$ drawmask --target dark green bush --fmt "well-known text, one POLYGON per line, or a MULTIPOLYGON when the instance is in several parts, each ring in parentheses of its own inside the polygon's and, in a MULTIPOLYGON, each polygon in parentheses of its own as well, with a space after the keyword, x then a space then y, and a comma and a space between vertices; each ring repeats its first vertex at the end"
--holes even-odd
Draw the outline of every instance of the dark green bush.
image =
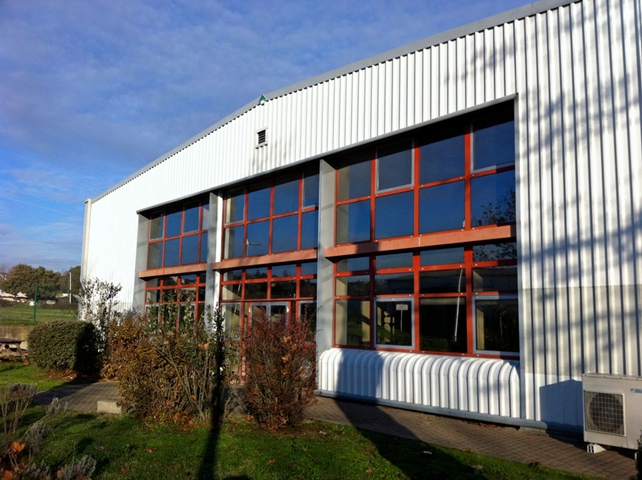
POLYGON ((97 332, 93 324, 79 321, 56 321, 37 326, 29 333, 28 342, 29 360, 39 367, 48 370, 69 370, 84 374, 97 372, 99 366, 98 353, 97 332))

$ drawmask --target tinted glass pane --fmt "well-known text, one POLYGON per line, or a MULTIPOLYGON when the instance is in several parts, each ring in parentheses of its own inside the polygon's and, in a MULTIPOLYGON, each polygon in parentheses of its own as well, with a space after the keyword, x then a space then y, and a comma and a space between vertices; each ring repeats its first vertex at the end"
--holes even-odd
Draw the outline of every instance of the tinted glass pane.
POLYGON ((267 278, 267 271, 268 273, 267 267, 261 267, 257 268, 252 268, 247 270, 246 273, 246 279, 250 279, 267 278))
POLYGON ((197 263, 199 256, 198 241, 199 235, 192 235, 190 236, 183 237, 182 241, 181 264, 184 265, 190 264, 197 263))
POLYGON ((301 264, 301 275, 316 275, 317 273, 317 262, 307 262, 301 264))
POLYGON ((296 264, 289 264, 287 265, 278 265, 272 267, 272 278, 287 277, 292 277, 296 276, 296 264))
POLYGON ((377 320, 376 337, 376 343, 379 345, 389 345, 412 346, 412 301, 393 300, 391 301, 376 301, 376 316, 377 320))
POLYGON ((317 298, 317 279, 304 279, 306 280, 301 280, 300 285, 300 297, 308 297, 317 298))
POLYGON ((163 286, 174 286, 178 284, 178 276, 168 276, 163 278, 163 286))
POLYGON ((222 300, 237 300, 241 298, 241 284, 224 284, 221 289, 222 295, 222 300))
POLYGON ((298 210, 299 200, 299 182, 298 178, 296 179, 277 184, 274 188, 274 215, 276 215, 293 212, 298 210))
POLYGON ((369 257, 358 257, 356 258, 343 259, 337 262, 337 272, 346 272, 363 271, 369 270, 369 257))
POLYGON ((149 220, 150 224, 150 239, 157 239, 162 238, 163 234, 163 221, 164 217, 160 214, 155 215, 149 220))
POLYGON ((511 170, 506 172, 474 178, 471 181, 472 222, 474 226, 485 225, 510 223, 515 222, 516 217, 515 190, 515 172, 511 170))
POLYGON ((242 278, 242 270, 231 270, 223 273, 223 281, 230 281, 241 280, 242 278))
POLYGON ((414 290, 414 277, 412 272, 407 273, 385 274, 375 275, 375 294, 379 295, 382 294, 412 294, 414 290))
POLYGON ((179 257, 180 239, 173 239, 165 242, 165 249, 164 260, 163 264, 165 267, 170 266, 174 266, 178 265, 179 261, 179 257))
POLYGON ((244 226, 239 226, 237 227, 229 228, 225 230, 225 258, 236 258, 244 256, 244 226))
POLYGON ((301 243, 301 249, 314 248, 318 248, 318 209, 313 211, 307 212, 302 214, 301 243))
POLYGON ((366 346, 370 344, 370 302, 359 300, 338 300, 336 303, 336 322, 335 327, 336 343, 340 345, 362 346, 366 346))
POLYGON ((303 207, 309 207, 313 206, 318 205, 319 191, 319 177, 318 173, 314 172, 305 172, 304 176, 303 195, 303 207))
POLYGON ((506 291, 513 292, 517 291, 517 266, 509 267, 479 268, 473 270, 473 289, 478 292, 485 291, 506 291))
POLYGON ((196 276, 195 274, 192 274, 188 275, 183 275, 180 277, 180 281, 182 285, 188 285, 195 284, 196 282, 196 276))
POLYGON ((509 242, 507 243, 495 244, 477 245, 473 247, 473 258, 475 262, 493 261, 502 260, 512 260, 517 259, 517 251, 516 242, 509 242))
POLYGON ((410 251, 405 253, 390 254, 384 255, 380 255, 376 257, 376 269, 378 270, 396 268, 411 268, 413 264, 413 255, 410 251))
POLYGON ((243 189, 230 192, 230 193, 226 200, 225 223, 233 223, 244 220, 244 211, 245 197, 243 189))
POLYGON ((453 293, 464 292, 466 289, 466 276, 463 268, 458 270, 429 271, 420 273, 420 289, 421 293, 453 293))
POLYGON ((210 221, 209 212, 209 204, 205 203, 202 207, 202 225, 201 229, 204 230, 208 230, 209 228, 209 219, 210 221))
POLYGON ((344 205, 337 206, 337 244, 365 241, 370 240, 370 202, 367 200, 344 205))
POLYGON ((475 170, 481 169, 498 165, 514 163, 515 159, 514 130, 514 126, 512 118, 512 111, 497 117, 485 119, 475 122, 473 126, 473 165, 475 170))
POLYGON ((477 299, 475 302, 475 317, 476 349, 481 350, 505 352, 519 352, 519 334, 518 303, 517 299, 477 299))
POLYGON ((208 248, 208 235, 208 233, 201 234, 200 257, 200 262, 206 262, 207 260, 208 248))
POLYGON ((179 211, 168 214, 166 217, 166 237, 172 237, 180 235, 181 231, 181 225, 182 211, 179 211))
POLYGON ((420 192, 420 233, 428 233, 449 230, 462 229, 464 225, 464 182, 456 182, 423 189, 420 192))
POLYGON ((466 311, 464 298, 420 299, 420 349, 426 351, 459 352, 466 352, 467 346, 466 311))
POLYGON ((156 303, 160 301, 160 291, 158 290, 149 290, 151 291, 147 291, 147 300, 146 298, 147 303, 156 303))
MULTIPOLYGON (((298 230, 298 215, 290 215, 290 216, 274 219, 273 223, 272 244, 272 252, 276 253, 288 251, 293 251, 297 250, 298 230)), ((250 225, 248 228, 248 232, 251 232, 250 227, 254 225, 250 225)))
POLYGON ((267 282, 263 282, 259 283, 245 283, 245 299, 267 299, 267 282))
POLYGON ((336 279, 336 296, 364 296, 370 294, 370 276, 366 275, 358 276, 340 277, 336 279))
POLYGON ((412 191, 403 193, 376 198, 375 238, 379 239, 412 235, 414 230, 414 193, 412 191))
POLYGON ((413 179, 412 175, 413 171, 412 152, 411 143, 408 142, 403 144, 381 149, 378 152, 378 191, 410 185, 413 179))
POLYGON ((232 338, 238 337, 240 331, 241 315, 240 304, 225 304, 221 306, 221 312, 225 321, 225 330, 229 333, 232 338))
POLYGON ((191 232, 199 230, 199 221, 200 209, 198 205, 194 205, 186 208, 184 212, 183 219, 183 233, 191 232))
POLYGON ((202 273, 198 274, 198 281, 202 283, 204 283, 206 282, 207 274, 205 273, 202 273))
POLYGON ((371 161, 365 161, 338 170, 338 199, 339 201, 363 197, 370 195, 371 179, 371 161))
POLYGON ((420 153, 421 160, 420 167, 420 183, 422 184, 434 182, 462 176, 464 175, 465 151, 464 146, 464 134, 443 138, 435 139, 421 146, 420 153))
POLYGON ((160 285, 160 281, 159 278, 154 278, 147 281, 147 287, 157 287, 160 285))
POLYGON ((163 242, 158 242, 156 243, 149 244, 149 249, 147 267, 149 269, 161 267, 162 255, 162 248, 163 242))
POLYGON ((420 261, 422 266, 429 266, 443 264, 462 263, 464 260, 464 247, 456 247, 458 248, 439 249, 422 251, 420 254, 420 261))
POLYGON ((247 246, 247 256, 262 255, 268 253, 269 233, 269 221, 264 221, 247 225, 247 238, 246 242, 247 246))
POLYGON ((295 279, 290 281, 272 282, 270 287, 271 293, 271 298, 294 298, 296 295, 296 283, 295 279))
POLYGON ((270 212, 270 193, 271 189, 269 187, 265 187, 254 190, 251 190, 248 195, 248 220, 256 220, 256 219, 268 217, 270 212))

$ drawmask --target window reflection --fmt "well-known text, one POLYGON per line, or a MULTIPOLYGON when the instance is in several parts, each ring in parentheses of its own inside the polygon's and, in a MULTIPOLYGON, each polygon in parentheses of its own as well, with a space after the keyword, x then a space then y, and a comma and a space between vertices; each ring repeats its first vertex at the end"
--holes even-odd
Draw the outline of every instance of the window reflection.
POLYGON ((337 206, 337 243, 350 243, 370 240, 370 202, 367 200, 337 206))
POLYGON ((414 193, 411 191, 398 194, 383 196, 376 199, 375 237, 378 239, 412 235, 414 230, 414 193))
MULTIPOLYGON (((274 253, 297 250, 298 230, 298 216, 294 215, 274 219, 273 223, 272 244, 272 252, 274 253)), ((266 235, 266 243, 268 238, 266 235)), ((248 228, 252 226, 251 224, 248 228)))
POLYGON ((464 228, 464 182, 455 182, 422 189, 420 192, 420 233, 427 233, 464 228))
POLYGON ((464 150, 465 145, 463 133, 458 135, 442 138, 438 137, 421 146, 420 153, 421 160, 420 171, 420 183, 423 184, 435 182, 463 176, 465 163, 464 150))
POLYGON ((515 172, 512 170, 506 172, 478 177, 471 179, 472 222, 475 226, 498 224, 513 223, 516 219, 515 188, 515 172))
POLYGON ((413 181, 413 163, 411 142, 405 142, 402 144, 379 149, 378 154, 377 168, 378 186, 377 190, 381 191, 389 189, 412 185, 413 181))
POLYGON ((467 334, 465 298, 426 298, 420 300, 420 349, 426 351, 457 352, 467 352, 467 334))

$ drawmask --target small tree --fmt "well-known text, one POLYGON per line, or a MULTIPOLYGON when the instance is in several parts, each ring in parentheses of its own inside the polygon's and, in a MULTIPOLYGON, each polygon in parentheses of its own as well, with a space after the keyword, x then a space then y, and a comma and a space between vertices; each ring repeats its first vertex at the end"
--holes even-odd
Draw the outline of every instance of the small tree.
POLYGON ((246 393, 246 402, 247 408, 261 426, 273 430, 286 425, 297 426, 303 421, 305 409, 314 402, 316 349, 307 318, 297 319, 293 316, 284 316, 278 319, 272 319, 260 315, 253 318, 251 327, 245 331, 242 337, 242 352, 247 366, 246 393))
POLYGON ((79 318, 89 323, 93 323, 97 330, 99 338, 99 344, 102 350, 106 344, 110 324, 118 319, 119 315, 115 308, 118 302, 114 299, 122 289, 122 286, 97 279, 91 279, 86 281, 82 281, 78 298, 79 304, 79 318))

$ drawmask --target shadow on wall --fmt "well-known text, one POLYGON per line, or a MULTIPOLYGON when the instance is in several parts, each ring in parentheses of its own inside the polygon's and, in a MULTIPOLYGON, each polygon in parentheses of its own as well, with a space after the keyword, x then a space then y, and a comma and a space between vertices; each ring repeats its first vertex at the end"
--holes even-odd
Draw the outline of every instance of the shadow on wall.
POLYGON ((539 392, 541 419, 547 425, 547 429, 553 431, 571 431, 574 433, 581 433, 583 426, 583 412, 582 407, 583 403, 582 386, 582 382, 577 380, 568 380, 540 387, 539 392))

